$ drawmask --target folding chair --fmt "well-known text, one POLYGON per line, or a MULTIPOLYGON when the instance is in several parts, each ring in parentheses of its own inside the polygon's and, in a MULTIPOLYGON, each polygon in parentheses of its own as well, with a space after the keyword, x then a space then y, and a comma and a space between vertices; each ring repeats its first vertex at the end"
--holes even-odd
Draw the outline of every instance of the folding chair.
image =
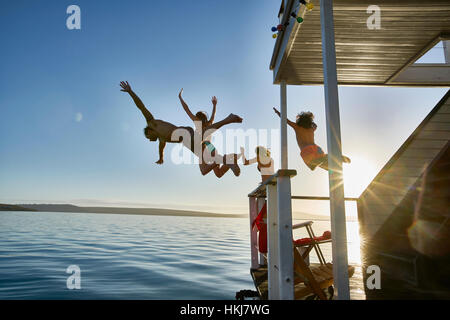
MULTIPOLYGON (((333 265, 326 262, 320 246, 322 244, 331 242, 331 232, 325 231, 322 236, 316 237, 311 226, 314 221, 308 221, 300 224, 293 225, 293 229, 298 229, 303 227, 307 230, 309 237, 300 239, 294 240, 294 271, 295 275, 294 280, 294 285, 295 299, 300 299, 312 294, 309 298, 317 298, 323 300, 327 300, 333 298, 333 265), (308 262, 310 252, 314 249, 319 260, 319 265, 310 266, 308 262), (328 288, 328 294, 323 290, 328 288)), ((348 271, 350 278, 354 273, 354 267, 349 266, 348 271)))
MULTIPOLYGON (((306 228, 309 237, 295 240, 293 240, 294 250, 294 283, 295 299, 301 299, 306 297, 309 299, 317 298, 323 300, 331 299, 333 296, 333 264, 327 263, 319 245, 331 242, 331 232, 327 231, 321 236, 315 236, 312 227, 313 221, 306 222, 293 225, 293 229, 306 228), (319 265, 310 266, 309 261, 309 254, 314 249, 319 260, 319 265)), ((267 228, 265 219, 266 217, 266 205, 264 205, 257 217, 253 223, 253 227, 257 227, 258 231, 258 248, 267 260, 267 228)), ((349 266, 348 271, 350 278, 354 273, 354 267, 349 266)))

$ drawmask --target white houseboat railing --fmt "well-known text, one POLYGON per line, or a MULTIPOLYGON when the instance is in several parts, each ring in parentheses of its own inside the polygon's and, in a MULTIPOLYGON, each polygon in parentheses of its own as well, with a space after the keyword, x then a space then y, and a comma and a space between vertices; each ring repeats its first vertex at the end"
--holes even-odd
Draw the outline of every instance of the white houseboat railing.
MULTIPOLYGON (((249 201, 251 264, 251 270, 255 271, 263 266, 267 265, 268 294, 268 299, 294 299, 294 273, 292 217, 291 200, 330 200, 330 197, 318 196, 291 196, 290 187, 290 178, 296 175, 296 170, 282 170, 277 171, 273 176, 260 185, 248 195, 249 201), (267 202, 267 259, 263 254, 259 253, 257 241, 257 230, 253 227, 255 219, 263 207, 267 202), (277 183, 282 179, 287 180, 282 183, 277 183), (287 186, 290 190, 284 190, 287 186)), ((357 201, 358 198, 345 197, 345 201, 357 201)))

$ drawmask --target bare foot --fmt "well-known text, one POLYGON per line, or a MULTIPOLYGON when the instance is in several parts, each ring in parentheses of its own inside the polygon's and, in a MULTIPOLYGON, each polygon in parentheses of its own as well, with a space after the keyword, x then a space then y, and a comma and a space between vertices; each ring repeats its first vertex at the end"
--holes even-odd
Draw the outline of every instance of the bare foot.
POLYGON ((228 165, 229 167, 233 172, 236 177, 238 177, 240 174, 240 169, 239 165, 235 164, 231 164, 233 165, 228 165))
POLYGON ((243 121, 243 119, 239 116, 231 113, 228 117, 231 119, 229 120, 235 123, 242 123, 243 121))
POLYGON ((240 147, 240 151, 239 158, 242 158, 243 160, 244 165, 246 161, 245 154, 245 149, 242 147, 240 147))
POLYGON ((241 158, 242 154, 234 154, 234 162, 230 167, 230 168, 233 172, 236 175, 234 176, 239 176, 241 171, 239 165, 238 166, 237 161, 241 158))
POLYGON ((241 158, 242 154, 228 154, 223 157, 224 165, 228 167, 232 170, 236 177, 240 175, 240 168, 238 164, 237 163, 240 158, 241 158))

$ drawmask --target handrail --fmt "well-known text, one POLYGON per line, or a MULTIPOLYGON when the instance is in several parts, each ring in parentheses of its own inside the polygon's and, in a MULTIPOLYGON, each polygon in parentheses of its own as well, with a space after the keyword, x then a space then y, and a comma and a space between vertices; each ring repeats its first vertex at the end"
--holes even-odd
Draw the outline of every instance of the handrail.
MULTIPOLYGON (((330 197, 320 196, 291 196, 291 199, 304 200, 330 200, 330 197)), ((358 201, 359 198, 349 197, 345 197, 344 200, 347 201, 358 201)))
POLYGON ((297 174, 296 170, 282 169, 280 169, 274 174, 269 178, 267 179, 262 183, 254 190, 249 194, 248 193, 248 197, 266 197, 266 186, 272 184, 276 184, 276 182, 278 177, 287 176, 291 177, 296 175, 297 174))
MULTIPOLYGON (((248 194, 248 197, 266 198, 266 189, 267 185, 276 184, 277 178, 283 176, 289 176, 291 177, 297 174, 296 170, 284 170, 280 169, 274 174, 269 178, 262 183, 254 190, 248 194)), ((322 196, 291 196, 291 199, 296 200, 330 200, 330 197, 322 196)), ((351 197, 345 197, 344 200, 347 201, 358 201, 359 198, 351 197)))

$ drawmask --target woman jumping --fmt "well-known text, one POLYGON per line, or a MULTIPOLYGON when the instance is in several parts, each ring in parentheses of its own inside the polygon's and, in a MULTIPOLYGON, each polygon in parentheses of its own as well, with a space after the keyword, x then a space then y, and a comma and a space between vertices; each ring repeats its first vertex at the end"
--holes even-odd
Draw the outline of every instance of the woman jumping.
POLYGON ((257 163, 257 169, 261 174, 262 184, 266 180, 270 178, 274 173, 274 161, 271 157, 270 151, 266 148, 262 146, 258 146, 255 151, 256 153, 256 157, 251 159, 246 159, 244 153, 244 148, 241 148, 241 153, 243 158, 243 162, 244 166, 252 164, 257 163))
POLYGON ((232 123, 242 123, 242 118, 236 115, 231 114, 223 120, 216 123, 214 123, 214 119, 216 111, 217 99, 214 95, 211 101, 213 105, 212 115, 209 119, 204 111, 199 111, 194 115, 189 108, 182 96, 183 88, 178 95, 183 108, 189 117, 194 123, 195 129, 193 136, 197 138, 192 141, 195 143, 201 143, 201 146, 193 145, 194 152, 199 158, 199 168, 203 176, 214 170, 215 175, 220 179, 230 168, 236 176, 240 176, 240 169, 237 162, 241 155, 234 154, 221 155, 217 152, 215 147, 211 142, 211 136, 216 130, 224 125, 232 123))

